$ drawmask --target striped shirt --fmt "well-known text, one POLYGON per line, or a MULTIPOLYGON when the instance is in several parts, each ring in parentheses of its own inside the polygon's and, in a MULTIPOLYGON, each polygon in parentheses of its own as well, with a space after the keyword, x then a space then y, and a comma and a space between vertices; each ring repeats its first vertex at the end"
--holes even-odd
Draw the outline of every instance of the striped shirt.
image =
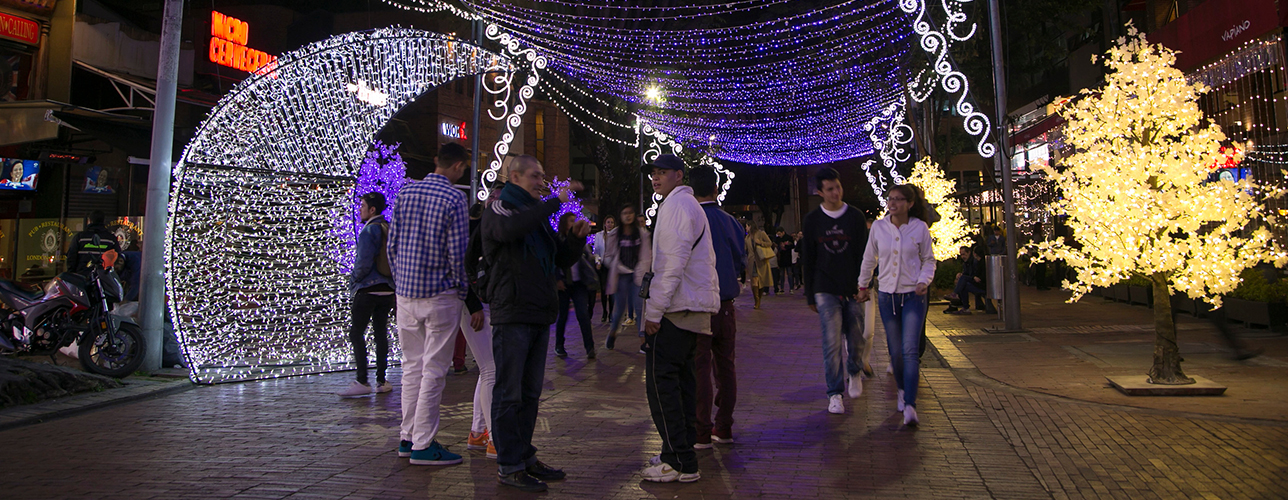
POLYGON ((387 252, 394 278, 397 296, 411 298, 427 298, 454 289, 464 301, 467 287, 464 258, 468 240, 468 215, 467 198, 442 175, 430 173, 423 180, 405 185, 398 194, 392 216, 387 252))

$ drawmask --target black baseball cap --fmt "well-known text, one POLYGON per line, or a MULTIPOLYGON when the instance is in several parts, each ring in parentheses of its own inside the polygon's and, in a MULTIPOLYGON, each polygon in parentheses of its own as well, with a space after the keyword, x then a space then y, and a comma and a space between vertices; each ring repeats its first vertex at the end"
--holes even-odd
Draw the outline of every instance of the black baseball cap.
POLYGON ((640 171, 645 175, 651 174, 654 169, 658 168, 663 169, 678 170, 682 172, 687 171, 683 160, 674 155, 668 154, 662 154, 651 163, 640 166, 640 171))

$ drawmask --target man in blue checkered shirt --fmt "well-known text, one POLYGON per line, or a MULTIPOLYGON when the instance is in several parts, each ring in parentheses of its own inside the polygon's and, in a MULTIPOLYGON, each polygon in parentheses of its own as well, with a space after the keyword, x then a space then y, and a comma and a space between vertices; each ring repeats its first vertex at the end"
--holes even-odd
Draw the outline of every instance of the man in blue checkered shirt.
POLYGON ((420 181, 405 185, 398 194, 393 212, 387 250, 395 282, 399 339, 403 354, 401 399, 402 407, 401 441, 398 456, 408 457, 413 465, 448 465, 462 463, 462 457, 447 450, 435 440, 439 427, 439 408, 452 351, 454 336, 461 317, 468 282, 464 268, 464 257, 468 241, 468 208, 466 195, 453 186, 470 164, 469 152, 459 144, 449 142, 440 148, 435 171, 420 181))

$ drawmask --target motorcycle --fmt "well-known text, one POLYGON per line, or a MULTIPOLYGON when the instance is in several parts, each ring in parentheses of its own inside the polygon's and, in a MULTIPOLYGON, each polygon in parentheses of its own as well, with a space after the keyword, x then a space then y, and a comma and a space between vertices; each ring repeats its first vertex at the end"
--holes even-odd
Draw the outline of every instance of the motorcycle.
POLYGON ((0 280, 0 312, 5 319, 0 324, 0 350, 24 353, 48 353, 52 359, 58 350, 75 342, 79 344, 78 354, 83 367, 89 372, 119 378, 132 374, 142 363, 146 351, 141 327, 130 317, 112 314, 110 305, 121 301, 125 291, 121 281, 113 269, 95 261, 87 274, 68 272, 62 273, 41 287, 34 288, 8 280, 0 280))

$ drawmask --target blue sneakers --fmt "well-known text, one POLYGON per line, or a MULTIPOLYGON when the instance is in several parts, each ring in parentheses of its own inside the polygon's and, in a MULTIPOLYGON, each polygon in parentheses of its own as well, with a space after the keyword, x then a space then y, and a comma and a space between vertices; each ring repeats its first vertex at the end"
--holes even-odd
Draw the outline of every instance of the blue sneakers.
POLYGON ((448 451, 436 441, 433 441, 428 448, 421 450, 412 450, 410 454, 410 463, 414 465, 448 465, 459 464, 463 462, 462 456, 448 451))
POLYGON ((398 456, 401 458, 406 458, 411 456, 413 443, 410 441, 402 440, 404 441, 400 441, 398 449, 398 456))

